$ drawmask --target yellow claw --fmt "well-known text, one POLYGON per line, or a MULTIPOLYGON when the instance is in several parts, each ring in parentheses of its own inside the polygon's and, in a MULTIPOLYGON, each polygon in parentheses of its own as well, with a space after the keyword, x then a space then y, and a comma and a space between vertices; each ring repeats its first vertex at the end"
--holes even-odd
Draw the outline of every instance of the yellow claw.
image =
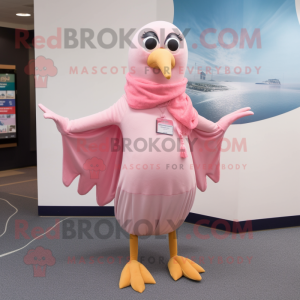
POLYGON ((169 260, 168 265, 168 267, 171 277, 176 281, 182 277, 183 275, 182 269, 181 268, 177 261, 176 262, 175 257, 173 257, 169 260))
POLYGON ((155 284, 156 283, 154 279, 150 273, 147 269, 147 268, 137 261, 136 260, 132 260, 126 264, 122 271, 119 284, 119 288, 121 289, 125 287, 130 286, 136 291, 140 293, 142 293, 145 289, 145 283, 155 284))
POLYGON ((130 286, 130 276, 131 278, 130 273, 129 266, 130 265, 126 264, 121 273, 119 284, 119 288, 121 289, 125 287, 130 286))
POLYGON ((192 266, 200 273, 204 273, 205 271, 202 267, 190 259, 187 259, 192 266))
POLYGON ((140 271, 139 263, 140 262, 132 260, 134 261, 130 261, 129 266, 131 278, 131 285, 134 290, 141 293, 145 290, 145 286, 143 278, 140 271))
POLYGON ((140 270, 142 277, 144 281, 144 283, 155 284, 156 282, 151 274, 143 264, 139 263, 140 270))
POLYGON ((201 275, 198 273, 203 272, 205 272, 203 268, 194 262, 187 258, 180 256, 176 255, 169 260, 168 267, 171 275, 174 280, 177 280, 183 276, 181 275, 183 275, 188 278, 197 281, 201 281, 202 279, 201 275))

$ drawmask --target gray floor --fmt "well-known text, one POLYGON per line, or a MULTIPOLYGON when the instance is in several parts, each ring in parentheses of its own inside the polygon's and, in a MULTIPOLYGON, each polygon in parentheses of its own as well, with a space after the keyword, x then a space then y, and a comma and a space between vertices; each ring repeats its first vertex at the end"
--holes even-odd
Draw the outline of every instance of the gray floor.
MULTIPOLYGON (((234 240, 231 235, 224 239, 216 238, 208 228, 199 227, 199 233, 209 235, 209 239, 201 239, 194 234, 194 225, 185 223, 179 230, 179 254, 199 262, 199 258, 203 260, 201 264, 206 270, 200 283, 183 278, 176 282, 172 280, 167 270, 168 252, 167 236, 140 239, 139 248, 140 258, 156 280, 156 285, 147 285, 144 294, 138 294, 130 288, 119 290, 118 283, 120 274, 129 253, 128 238, 121 233, 114 218, 71 218, 59 224, 59 238, 44 237, 33 242, 23 249, 0 258, 0 283, 1 299, 150 299, 296 299, 300 299, 300 229, 294 228, 255 232, 251 240, 248 235, 243 239, 238 235, 234 240), (34 277, 33 266, 25 264, 24 259, 28 252, 39 246, 51 251, 56 263, 46 268, 45 277, 34 277), (91 226, 89 240, 86 236, 80 238, 80 221, 91 226), (73 225, 75 237, 68 238, 62 234, 71 234, 63 227, 73 225), (67 258, 74 258, 77 263, 71 263, 67 258), (93 264, 89 257, 93 257, 93 264), (102 222, 99 229, 99 221, 102 222), (252 257, 250 264, 248 259, 252 257)), ((32 240, 31 231, 36 227, 45 230, 54 225, 55 218, 37 217, 36 168, 17 169, 23 173, 0 178, 0 198, 7 200, 20 211, 10 220, 7 231, 0 239, 0 255, 22 247, 32 240), (27 232, 29 239, 21 235, 17 236, 19 224, 28 224, 27 232)), ((0 236, 4 230, 6 220, 15 210, 4 201, 0 201, 0 236)))

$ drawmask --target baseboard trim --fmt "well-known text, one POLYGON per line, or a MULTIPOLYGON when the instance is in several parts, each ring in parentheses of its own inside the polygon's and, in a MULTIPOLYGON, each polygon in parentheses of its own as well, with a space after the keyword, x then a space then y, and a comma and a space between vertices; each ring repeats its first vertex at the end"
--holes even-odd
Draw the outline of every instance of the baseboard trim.
POLYGON ((200 221, 202 226, 205 226, 210 228, 214 228, 226 231, 235 232, 235 228, 241 228, 245 231, 252 231, 267 230, 292 227, 300 226, 300 216, 298 215, 294 216, 278 217, 273 218, 259 219, 243 221, 234 221, 207 216, 193 213, 189 213, 185 221, 189 223, 195 224, 200 221), (207 221, 207 224, 203 223, 204 220, 207 221))
POLYGON ((105 207, 97 206, 44 206, 38 206, 38 212, 39 216, 79 216, 83 217, 84 216, 88 217, 95 216, 114 216, 114 206, 103 206, 105 207))
MULTIPOLYGON (((222 219, 193 213, 189 213, 189 214, 185 221, 186 222, 203 226, 220 230, 240 233, 241 232, 252 231, 267 230, 283 228, 300 226, 300 215, 281 217, 241 221, 239 222, 222 219)), ((106 216, 114 216, 114 207, 112 206, 97 207, 91 206, 38 206, 38 212, 39 216, 84 216, 89 217, 106 216)))

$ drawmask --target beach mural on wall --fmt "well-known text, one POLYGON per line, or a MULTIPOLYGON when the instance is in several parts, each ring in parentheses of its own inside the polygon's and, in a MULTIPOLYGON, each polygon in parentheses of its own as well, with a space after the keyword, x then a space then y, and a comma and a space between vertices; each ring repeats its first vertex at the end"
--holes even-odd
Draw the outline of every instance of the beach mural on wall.
POLYGON ((189 49, 189 57, 186 75, 188 79, 187 92, 199 114, 215 122, 225 115, 235 110, 249 105, 255 114, 237 121, 236 124, 248 123, 270 118, 290 111, 300 107, 300 26, 297 14, 295 0, 212 0, 208 1, 200 0, 174 0, 174 23, 183 33, 186 29, 186 39, 189 49))

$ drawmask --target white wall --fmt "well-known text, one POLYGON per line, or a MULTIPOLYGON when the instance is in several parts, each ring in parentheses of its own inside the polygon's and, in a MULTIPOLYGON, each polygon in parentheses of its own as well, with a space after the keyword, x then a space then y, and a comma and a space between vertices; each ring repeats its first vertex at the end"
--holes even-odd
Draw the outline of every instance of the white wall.
POLYGON ((300 24, 300 0, 295 0, 295 5, 296 9, 299 22, 300 24))
MULTIPOLYGON (((287 113, 268 119, 252 123, 231 126, 224 137, 230 141, 236 138, 240 140, 246 137, 247 151, 236 152, 228 151, 221 154, 221 164, 225 165, 227 169, 221 171, 221 177, 220 182, 216 184, 209 180, 207 190, 204 194, 198 191, 192 212, 230 220, 248 220, 297 215, 300 215, 300 190, 299 179, 300 161, 299 157, 300 149, 300 108, 287 113), (229 164, 242 166, 239 170, 228 170, 229 164), (242 164, 247 165, 244 171, 242 164)), ((225 142, 222 148, 226 148, 225 142)))
MULTIPOLYGON (((236 152, 228 151, 222 154, 221 163, 226 165, 226 170, 221 170, 221 181, 216 185, 208 179, 208 190, 204 193, 198 191, 192 212, 231 220, 244 220, 296 215, 300 214, 299 168, 300 138, 300 108, 270 119, 248 124, 231 126, 226 134, 228 140, 246 138, 247 152, 236 152), (228 170, 228 164, 240 164, 241 170, 228 170), (247 164, 244 171, 242 164, 247 164)), ((109 74, 69 75, 70 66, 77 66, 80 71, 85 65, 90 74, 93 66, 97 66, 98 73, 101 66, 127 66, 128 45, 124 49, 114 48, 106 51, 97 45, 97 49, 51 49, 47 47, 35 50, 36 57, 42 55, 53 60, 59 72, 54 78, 48 78, 48 87, 36 89, 37 103, 41 103, 57 113, 72 119, 92 114, 106 108, 115 102, 124 92, 125 77, 121 72, 116 75, 109 74)), ((47 37, 56 34, 57 27, 76 29, 78 33, 81 28, 91 28, 97 34, 101 28, 110 27, 117 31, 122 27, 126 31, 132 28, 138 28, 147 23, 158 19, 172 22, 174 11, 172 0, 145 1, 147 0, 109 1, 89 0, 83 1, 75 0, 53 1, 35 0, 35 35, 47 37)), ((38 108, 37 113, 38 181, 38 200, 40 206, 96 206, 95 189, 83 197, 77 194, 78 177, 68 189, 62 183, 62 153, 61 138, 53 122, 44 119, 42 113, 38 108)))

